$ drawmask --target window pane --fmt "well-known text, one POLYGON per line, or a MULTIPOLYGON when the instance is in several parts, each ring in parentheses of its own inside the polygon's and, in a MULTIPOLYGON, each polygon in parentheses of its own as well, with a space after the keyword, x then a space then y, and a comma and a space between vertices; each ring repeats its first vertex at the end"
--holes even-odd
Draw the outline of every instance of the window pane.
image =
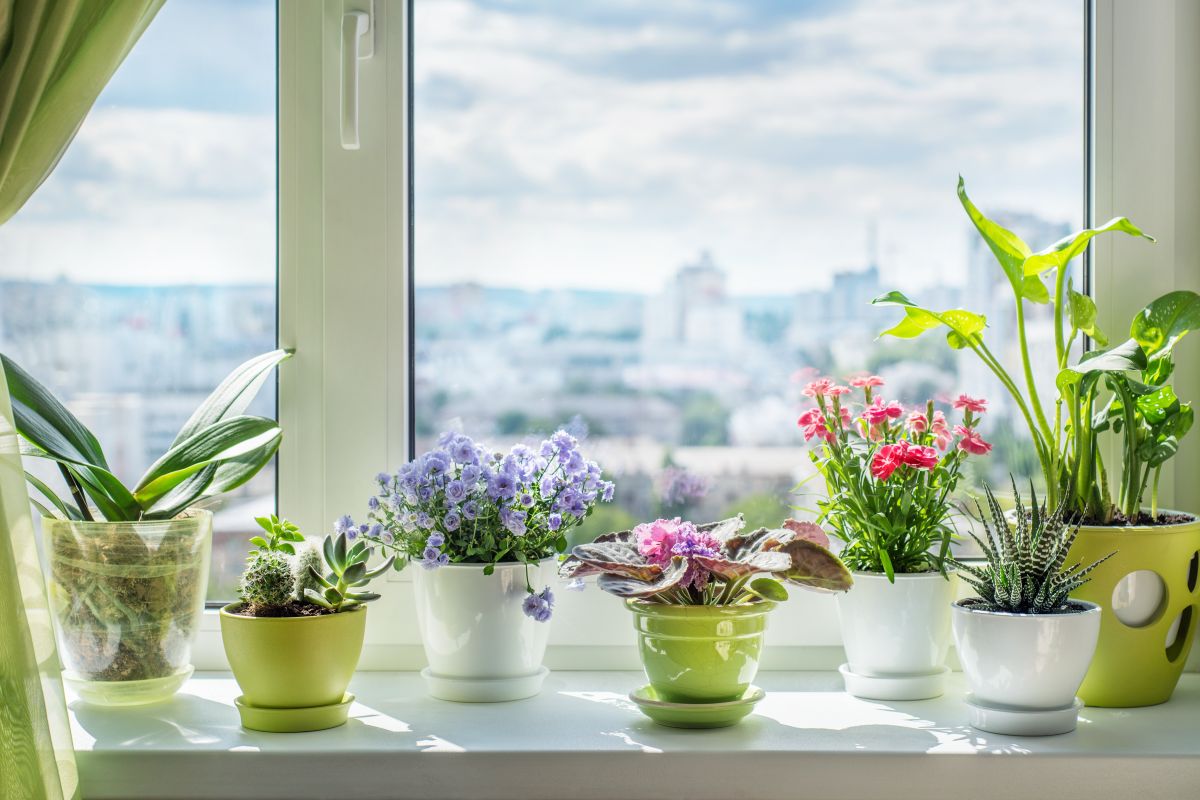
MULTIPOLYGON (((869 371, 886 377, 890 396, 911 404, 963 390, 992 399, 993 477, 1024 470, 1013 406, 976 363, 949 350, 940 336, 914 342, 874 342, 896 313, 868 303, 884 290, 901 289, 927 306, 973 308, 993 320, 989 340, 1010 360, 1011 307, 997 267, 980 245, 954 193, 961 172, 977 203, 1041 248, 1081 223, 1083 203, 1083 3, 1031 0, 984 4, 963 0, 828 2, 551 3, 534 0, 417 0, 415 25, 416 445, 424 448, 441 428, 457 426, 498 443, 570 423, 589 431, 590 454, 619 476, 616 510, 589 521, 593 533, 668 512, 705 520, 741 510, 756 524, 777 524, 797 498, 790 490, 812 472, 796 423, 805 376, 869 371)), ((1044 316, 1034 338, 1050 335, 1044 316)))
MULTIPOLYGON (((131 485, 168 446, 189 414, 236 364, 275 347, 275 6, 270 0, 174 0, 166 4, 106 89, 53 174, 14 219, 0 229, 0 348, 50 386, 96 432, 117 475, 131 485)), ((232 599, 253 516, 274 510, 274 466, 228 497, 217 507, 210 598, 232 599)), ((274 416, 274 391, 264 391, 250 412, 274 416)))

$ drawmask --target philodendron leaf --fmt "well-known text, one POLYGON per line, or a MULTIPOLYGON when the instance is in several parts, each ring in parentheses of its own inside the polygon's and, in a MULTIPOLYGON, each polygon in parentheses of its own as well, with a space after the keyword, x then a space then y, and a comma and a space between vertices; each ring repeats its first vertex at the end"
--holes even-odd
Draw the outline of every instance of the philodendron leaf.
POLYGON ((755 595, 766 600, 777 602, 783 602, 787 600, 789 596, 787 591, 783 584, 773 578, 761 577, 751 581, 746 588, 755 595))
POLYGON ((649 597, 678 585, 686 574, 687 565, 684 559, 676 557, 663 571, 652 580, 644 581, 629 577, 607 573, 603 574, 598 578, 597 585, 603 590, 620 597, 633 598, 649 597))
POLYGON ((778 572, 776 576, 793 583, 815 590, 833 592, 846 591, 854 584, 851 574, 838 558, 824 547, 805 539, 795 539, 780 546, 778 552, 791 556, 791 565, 787 570, 778 572))
POLYGON ((785 571, 791 566, 792 561, 789 555, 776 551, 771 552, 758 552, 742 560, 735 561, 722 558, 712 558, 701 556, 694 556, 693 561, 724 580, 731 581, 739 580, 753 574, 766 572, 773 573, 785 571))
POLYGON ((273 368, 283 361, 291 357, 293 351, 278 350, 252 358, 235 368, 196 410, 177 435, 171 447, 177 446, 200 431, 220 421, 242 415, 261 389, 273 368))
POLYGON ((1044 304, 1049 303, 1050 297, 1048 289, 1042 280, 1038 275, 1028 275, 1023 279, 1021 293, 1024 298, 1038 304, 1044 304))
POLYGON ((1191 291, 1182 290, 1171 292, 1153 301, 1136 316, 1131 326, 1131 335, 1145 350, 1148 356, 1162 356, 1170 353, 1175 345, 1190 331, 1200 327, 1200 295, 1191 291))
POLYGON ((1138 410, 1146 421, 1152 426, 1156 426, 1164 421, 1169 415, 1179 412, 1179 401, 1172 387, 1165 386, 1148 394, 1144 394, 1137 397, 1136 404, 1138 410))
POLYGON ((1125 217, 1115 217, 1100 227, 1085 229, 1071 234, 1045 249, 1029 256, 1024 262, 1023 271, 1026 276, 1037 275, 1051 269, 1061 268, 1085 249, 1092 238, 1103 233, 1117 231, 1133 236, 1138 236, 1154 242, 1154 238, 1146 234, 1125 217))
POLYGON ((1092 298, 1070 288, 1068 292, 1068 313, 1071 326, 1090 337, 1099 347, 1107 347, 1108 339, 1099 328, 1096 323, 1097 315, 1097 308, 1092 298))
MULTIPOLYGON (((572 556, 582 562, 603 572, 623 575, 641 581, 651 580, 663 572, 663 567, 650 563, 630 544, 611 542, 592 542, 594 543, 577 545, 572 551, 572 556)), ((571 577, 581 577, 577 570, 571 577)))
POLYGON ((960 175, 958 182, 957 193, 961 203, 968 216, 996 258, 1008 279, 1015 294, 1021 294, 1025 275, 1024 265, 1026 260, 1031 254, 1030 248, 1020 237, 984 216, 973 204, 966 193, 964 181, 960 175))
POLYGON ((1066 369, 1083 374, 1098 372, 1122 373, 1142 370, 1147 366, 1146 354, 1136 340, 1132 339, 1104 350, 1090 352, 1084 355, 1078 363, 1066 369))
POLYGON ((928 331, 943 325, 960 341, 959 348, 965 346, 968 341, 974 341, 980 338, 986 326, 986 317, 963 309, 954 309, 938 312, 919 307, 899 291, 892 291, 875 298, 872 303, 878 305, 898 305, 904 309, 905 317, 893 327, 880 333, 880 337, 889 335, 899 338, 915 338, 928 331))

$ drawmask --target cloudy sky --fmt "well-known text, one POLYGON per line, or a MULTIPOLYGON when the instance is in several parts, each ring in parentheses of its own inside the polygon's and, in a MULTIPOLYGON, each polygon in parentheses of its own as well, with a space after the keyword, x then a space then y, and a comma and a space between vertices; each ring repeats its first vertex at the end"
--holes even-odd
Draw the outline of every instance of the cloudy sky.
MULTIPOLYGON (((1081 217, 1082 3, 1077 0, 860 0, 658 0, 416 0, 417 270, 422 285, 473 279, 497 285, 656 289, 679 264, 709 248, 738 292, 779 292, 824 285, 831 270, 862 265, 868 257, 867 229, 875 224, 885 279, 906 285, 959 281, 967 233, 953 190, 960 171, 984 209, 1016 208, 1076 224, 1081 217)), ((0 272, 109 282, 258 281, 271 278, 274 252, 273 5, 263 0, 170 0, 90 117, 58 171, 24 211, 0 232, 0 272)))

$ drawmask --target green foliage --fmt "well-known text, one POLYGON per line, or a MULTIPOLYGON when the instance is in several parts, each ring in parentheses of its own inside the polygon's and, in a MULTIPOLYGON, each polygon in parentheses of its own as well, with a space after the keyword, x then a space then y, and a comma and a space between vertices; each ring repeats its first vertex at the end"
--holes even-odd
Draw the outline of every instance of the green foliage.
POLYGON ((298 601, 305 601, 306 591, 310 589, 319 592, 322 587, 320 582, 316 577, 324 571, 325 567, 320 549, 312 543, 306 542, 300 546, 292 560, 292 570, 294 586, 293 597, 298 601))
POLYGON ((1180 438, 1192 427, 1193 413, 1189 405, 1180 401, 1170 385, 1175 345, 1190 331, 1200 327, 1200 293, 1173 291, 1147 305, 1132 321, 1130 339, 1112 346, 1098 326, 1095 302, 1073 288, 1067 276, 1067 263, 1085 250, 1093 237, 1113 231, 1155 241, 1127 219, 1120 216, 1097 228, 1083 229, 1036 253, 1016 235, 986 217, 968 198, 961 177, 957 193, 967 214, 996 259, 1012 290, 1023 373, 1018 379, 1009 374, 985 342, 985 318, 964 308, 938 311, 919 306, 899 292, 889 292, 873 302, 902 307, 904 319, 881 334, 906 339, 944 328, 951 349, 969 349, 992 371, 1008 391, 1029 430, 1051 507, 1065 501, 1068 512, 1084 521, 1108 524, 1120 514, 1127 523, 1138 523, 1146 493, 1150 493, 1150 518, 1157 517, 1157 487, 1162 465, 1177 453, 1180 438), (1042 403, 1035 380, 1025 324, 1025 303, 1053 303, 1058 395, 1052 408, 1042 403), (1123 469, 1114 473, 1115 493, 1103 461, 1101 434, 1118 435, 1123 469), (1099 347, 1071 365, 1067 362, 1080 334, 1099 347), (1053 274, 1053 294, 1044 282, 1053 274))
POLYGON ((777 496, 770 493, 759 493, 746 496, 736 501, 724 512, 719 516, 726 517, 733 517, 741 513, 748 528, 753 529, 763 528, 772 529, 777 529, 789 515, 789 507, 777 496))
POLYGON ((728 444, 728 428, 729 412, 716 397, 709 394, 699 394, 690 398, 683 407, 681 441, 684 446, 722 446, 728 444))
MULTIPOLYGON (((297 526, 287 520, 282 520, 273 514, 267 517, 256 517, 255 522, 269 535, 269 539, 259 536, 251 537, 250 542, 260 549, 266 551, 278 551, 293 555, 297 555, 295 545, 306 541, 297 526)), ((251 557, 260 550, 250 550, 251 557)))
POLYGON ((241 579, 240 596, 252 612, 282 608, 293 598, 294 582, 291 559, 285 552, 260 549, 251 557, 241 579))
POLYGON ((23 437, 23 454, 56 462, 68 491, 70 502, 41 481, 30 479, 31 488, 50 504, 36 503, 44 515, 68 519, 94 520, 94 510, 106 521, 170 520, 200 501, 235 489, 251 479, 275 455, 283 433, 275 421, 243 414, 276 366, 291 355, 281 349, 247 361, 232 372, 202 404, 182 428, 169 450, 148 469, 131 491, 112 473, 98 440, 50 391, 14 362, 0 354, 13 404, 17 432, 23 437))
POLYGON ((1070 593, 1090 580, 1089 574, 1113 553, 1085 567, 1081 561, 1069 567, 1063 567, 1078 532, 1078 525, 1069 523, 1064 516, 1067 503, 1063 502, 1049 515, 1045 505, 1038 506, 1036 494, 1032 494, 1029 514, 1025 512, 1014 482, 1014 494, 1016 502, 1015 523, 1011 526, 990 488, 985 487, 991 522, 979 507, 979 516, 985 530, 984 538, 971 534, 988 560, 985 567, 953 560, 963 578, 979 594, 979 600, 971 605, 985 610, 1035 614, 1053 613, 1065 609, 1070 593))
POLYGON ((374 553, 364 539, 350 544, 346 533, 325 537, 322 553, 330 571, 323 576, 315 567, 309 566, 309 578, 318 584, 317 588, 305 588, 304 598, 309 602, 334 612, 346 611, 356 606, 379 598, 379 594, 361 590, 372 580, 387 571, 395 560, 395 556, 391 556, 379 566, 371 571, 366 564, 374 553))

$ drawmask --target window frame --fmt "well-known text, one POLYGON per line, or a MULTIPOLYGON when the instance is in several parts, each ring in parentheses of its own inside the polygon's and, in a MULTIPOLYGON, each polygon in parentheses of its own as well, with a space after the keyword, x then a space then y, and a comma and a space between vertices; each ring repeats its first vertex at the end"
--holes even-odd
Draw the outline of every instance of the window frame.
MULTIPOLYGON (((312 533, 324 531, 336 516, 360 508, 369 492, 371 476, 408 460, 412 446, 412 215, 412 0, 324 0, 318 4, 279 1, 279 332, 281 345, 297 351, 279 375, 279 417, 285 431, 277 472, 279 511, 312 533), (372 10, 375 56, 361 62, 361 149, 342 150, 339 135, 340 18, 344 10, 372 10)), ((1137 248, 1123 237, 1100 237, 1085 261, 1104 329, 1119 332, 1147 300, 1172 288, 1200 288, 1200 270, 1182 254, 1200 252, 1200 227, 1183 223, 1200 213, 1200 154, 1184 145, 1200 140, 1200 118, 1187 101, 1200 94, 1200 58, 1187 36, 1200 28, 1200 6, 1176 0, 1146 5, 1125 0, 1078 0, 1085 4, 1085 218, 1089 224, 1122 213, 1160 238, 1156 248, 1137 248)), ((623 608, 592 588, 582 593, 562 592, 546 663, 553 669, 636 669, 638 665, 623 608)), ((764 668, 833 669, 843 660, 833 598, 799 592, 776 613, 764 668)), ((361 669, 416 669, 424 665, 408 574, 390 574, 370 617, 361 669)), ((193 659, 200 668, 226 669, 215 612, 207 614, 193 659)), ((1200 473, 1200 445, 1191 444, 1163 474, 1164 497, 1173 504, 1179 475, 1200 473)), ((1183 397, 1200 396, 1200 373, 1182 371, 1177 381, 1183 397)))

